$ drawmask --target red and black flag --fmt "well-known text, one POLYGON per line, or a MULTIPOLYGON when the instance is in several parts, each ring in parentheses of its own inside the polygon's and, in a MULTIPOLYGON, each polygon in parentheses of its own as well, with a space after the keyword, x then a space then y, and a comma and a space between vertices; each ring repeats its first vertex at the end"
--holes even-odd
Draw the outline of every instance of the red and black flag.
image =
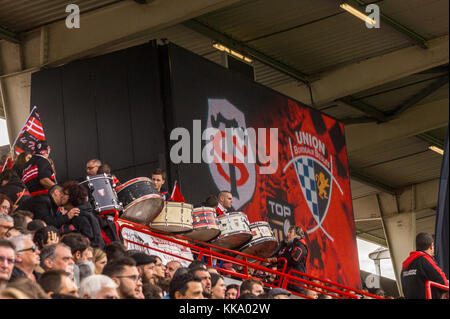
POLYGON ((13 145, 16 156, 26 151, 33 153, 35 152, 35 145, 41 141, 45 141, 45 136, 43 126, 38 113, 37 112, 37 108, 38 107, 34 106, 28 118, 16 139, 13 145))

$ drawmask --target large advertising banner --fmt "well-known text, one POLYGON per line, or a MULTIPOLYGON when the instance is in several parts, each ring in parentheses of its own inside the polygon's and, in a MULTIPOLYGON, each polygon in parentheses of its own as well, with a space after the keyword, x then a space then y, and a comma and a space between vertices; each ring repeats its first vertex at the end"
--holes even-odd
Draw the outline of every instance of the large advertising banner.
POLYGON ((308 274, 360 289, 360 277, 343 124, 334 119, 284 96, 175 46, 170 45, 169 50, 171 65, 170 79, 173 123, 170 150, 171 165, 175 168, 182 192, 187 202, 199 204, 209 195, 224 190, 230 191, 233 196, 233 210, 246 213, 250 222, 265 221, 269 223, 278 241, 284 240, 290 225, 299 225, 306 231, 309 250, 308 274))

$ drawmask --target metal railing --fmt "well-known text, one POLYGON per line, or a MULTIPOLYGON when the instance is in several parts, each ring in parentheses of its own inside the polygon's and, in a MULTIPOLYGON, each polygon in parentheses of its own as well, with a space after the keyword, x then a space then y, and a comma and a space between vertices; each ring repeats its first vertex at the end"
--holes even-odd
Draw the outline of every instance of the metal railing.
POLYGON ((425 284, 426 295, 426 299, 432 299, 432 287, 439 288, 437 289, 443 290, 448 292, 449 291, 449 287, 447 284, 447 286, 442 284, 431 281, 427 281, 425 284))
MULTIPOLYGON (((261 280, 265 286, 275 288, 282 288, 290 291, 291 293, 306 299, 316 299, 306 294, 292 291, 292 286, 299 286, 305 291, 314 291, 334 299, 360 299, 365 297, 379 299, 386 299, 351 287, 296 271, 292 269, 286 272, 287 266, 287 260, 284 258, 278 258, 278 266, 277 270, 272 269, 262 266, 261 263, 269 263, 267 259, 262 258, 237 251, 221 247, 210 243, 199 241, 185 237, 180 234, 174 234, 152 229, 149 227, 126 220, 115 218, 115 220, 121 222, 120 229, 126 228, 146 234, 180 245, 190 248, 192 253, 196 255, 198 260, 205 257, 207 266, 213 266, 213 260, 220 261, 243 267, 242 272, 234 271, 216 267, 217 271, 227 276, 238 278, 243 280, 252 278, 261 280), (254 275, 257 271, 267 274, 274 274, 278 279, 271 283, 264 281, 259 277, 254 275)), ((124 237, 127 242, 191 262, 194 261, 187 258, 133 241, 124 237)))

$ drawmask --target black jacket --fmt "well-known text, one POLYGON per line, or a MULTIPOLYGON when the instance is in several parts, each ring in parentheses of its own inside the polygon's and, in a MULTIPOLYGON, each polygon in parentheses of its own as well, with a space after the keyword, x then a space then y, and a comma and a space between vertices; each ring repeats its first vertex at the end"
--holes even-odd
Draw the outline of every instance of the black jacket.
MULTIPOLYGON (((415 251, 410 253, 410 256, 403 262, 401 276, 402 289, 406 299, 426 299, 426 291, 425 284, 428 280, 448 286, 448 282, 446 276, 436 264, 432 257, 426 253, 421 251, 415 251)), ((433 299, 439 299, 443 291, 432 287, 431 290, 433 299)))
MULTIPOLYGON (((13 271, 9 280, 9 282, 11 282, 19 278, 25 277, 23 278, 28 278, 26 274, 20 269, 16 266, 14 266, 13 271)), ((33 271, 33 275, 34 275, 36 280, 39 280, 40 276, 39 272, 33 271)))
POLYGON ((279 258, 282 257, 286 258, 287 262, 287 271, 293 269, 300 272, 305 273, 308 271, 306 266, 308 254, 308 248, 306 243, 304 239, 295 238, 291 243, 284 241, 280 244, 280 246, 275 254, 275 256, 279 258))
POLYGON ((25 185, 20 178, 13 178, 13 179, 9 181, 6 185, 0 187, 0 193, 7 195, 12 201, 14 204, 20 196, 21 196, 19 203, 18 203, 20 207, 20 204, 30 198, 30 194, 25 186, 25 185), (22 197, 21 195, 22 193, 23 191, 23 193, 22 197))
POLYGON ((97 218, 94 214, 91 205, 87 202, 79 206, 80 212, 79 216, 75 217, 71 220, 71 224, 75 227, 75 229, 88 238, 92 247, 97 247, 102 248, 106 245, 102 237, 100 224, 97 218))
POLYGON ((59 229, 62 225, 70 223, 70 219, 67 215, 63 215, 58 212, 58 207, 53 200, 53 198, 48 194, 40 194, 32 197, 19 206, 19 209, 24 210, 28 210, 34 213, 34 219, 39 219, 45 221, 47 225, 51 225, 59 229))

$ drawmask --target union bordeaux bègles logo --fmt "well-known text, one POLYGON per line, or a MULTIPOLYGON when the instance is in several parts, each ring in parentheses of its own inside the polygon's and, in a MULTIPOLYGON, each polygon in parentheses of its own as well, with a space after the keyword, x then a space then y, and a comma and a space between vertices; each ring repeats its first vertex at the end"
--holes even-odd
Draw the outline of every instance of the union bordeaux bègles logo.
POLYGON ((301 189, 310 211, 316 223, 313 228, 307 230, 308 235, 320 228, 331 241, 334 241, 333 237, 324 229, 322 225, 327 214, 332 194, 333 185, 335 184, 343 196, 343 191, 333 174, 333 169, 332 156, 330 155, 329 160, 326 156, 325 144, 318 138, 310 133, 302 131, 295 132, 297 144, 293 145, 289 137, 289 144, 292 158, 286 165, 283 170, 284 173, 292 163, 293 164, 301 189))

